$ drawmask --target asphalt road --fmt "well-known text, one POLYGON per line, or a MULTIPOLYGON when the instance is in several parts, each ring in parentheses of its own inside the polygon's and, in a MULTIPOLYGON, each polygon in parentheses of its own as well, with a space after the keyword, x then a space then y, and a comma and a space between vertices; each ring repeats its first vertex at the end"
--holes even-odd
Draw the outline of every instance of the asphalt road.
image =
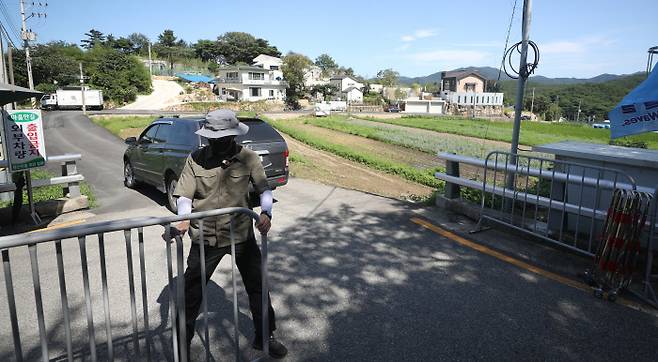
MULTIPOLYGON (((126 145, 118 138, 103 128, 93 123, 80 112, 44 112, 46 150, 49 155, 59 155, 69 153, 82 153, 82 159, 78 164, 78 172, 84 175, 87 182, 92 186, 100 206, 92 212, 100 214, 139 208, 151 207, 164 202, 163 196, 155 190, 148 188, 138 191, 127 189, 123 184, 123 155, 126 145)), ((49 165, 53 172, 60 172, 56 165, 49 165)))
MULTIPOLYGON (((591 294, 543 277, 464 246, 417 225, 410 219, 420 215, 439 226, 451 217, 394 200, 292 178, 290 184, 276 191, 269 263, 272 297, 278 324, 277 336, 290 348, 289 361, 556 360, 657 361, 658 320, 655 315, 593 298, 591 294)), ((152 360, 171 360, 165 248, 160 238, 161 227, 145 227, 145 266, 152 360)), ((132 349, 126 249, 122 231, 105 235, 112 331, 116 360, 144 360, 145 334, 140 332, 141 354, 132 349)), ((209 285, 209 319, 212 356, 217 360, 233 360, 230 259, 224 258, 209 285)), ((28 248, 21 248, 10 251, 24 356, 29 360, 40 359, 28 248)), ((63 322, 53 245, 39 246, 39 263, 51 359, 59 360, 65 351, 63 322)), ((86 314, 77 239, 62 242, 76 359, 88 354, 86 314)), ((98 145, 104 145, 108 157, 87 156, 100 169, 124 148, 119 141, 103 136, 80 116, 53 114, 48 121, 70 122, 72 132, 98 134, 97 140, 86 142, 75 141, 80 152, 95 154, 98 145)), ((106 348, 105 324, 100 278, 98 244, 95 237, 87 238, 95 332, 101 361, 106 348)), ((120 193, 116 182, 95 176, 87 179, 97 188, 111 187, 120 199, 131 200, 120 213, 104 214, 100 217, 123 218, 166 214, 162 207, 150 201, 151 208, 141 208, 150 199, 137 193, 120 193)), ((241 358, 249 361, 258 355, 248 346, 253 335, 245 292, 239 281, 239 324, 241 358)), ((12 360, 11 330, 7 327, 0 330, 0 361, 12 360)), ((199 326, 193 345, 193 360, 203 360, 202 330, 199 326)), ((137 314, 142 315, 141 282, 136 273, 137 314)), ((135 271, 139 271, 136 237, 133 232, 132 254, 135 271)), ((479 238, 502 238, 509 243, 513 236, 484 232, 479 238)), ((0 308, 5 311, 6 288, 0 288, 0 308)), ((0 311, 0 325, 9 326, 8 313, 0 311)), ((142 317, 138 318, 139 331, 144 329, 142 317)))

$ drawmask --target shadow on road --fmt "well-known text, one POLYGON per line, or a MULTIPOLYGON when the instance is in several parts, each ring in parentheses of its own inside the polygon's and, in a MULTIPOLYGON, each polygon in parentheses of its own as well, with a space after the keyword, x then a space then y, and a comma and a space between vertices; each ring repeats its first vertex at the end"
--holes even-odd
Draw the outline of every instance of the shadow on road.
MULTIPOLYGON (((411 211, 403 204, 377 211, 363 211, 368 206, 343 203, 330 208, 319 208, 310 216, 301 218, 295 225, 271 233, 269 265, 272 297, 277 316, 278 336, 290 349, 288 360, 323 361, 379 360, 384 361, 422 360, 592 360, 599 359, 644 361, 657 359, 653 341, 658 340, 658 324, 652 316, 623 306, 597 300, 579 290, 565 286, 479 253, 436 235, 409 221, 411 211)), ((231 294, 212 281, 208 287, 209 322, 213 357, 220 360, 233 355, 233 326, 231 294)), ((151 316, 152 360, 171 360, 171 331, 169 322, 169 289, 165 284, 157 298, 150 297, 152 306, 158 304, 158 312, 151 316)), ((132 346, 129 323, 116 325, 116 355, 128 359, 138 358, 132 346)), ((51 352, 64 351, 61 317, 54 323, 47 323, 51 352)), ((249 316, 243 313, 239 316, 239 329, 242 339, 252 340, 253 328, 249 316)), ((192 354, 203 357, 201 338, 205 338, 202 323, 198 323, 192 354)), ((74 342, 76 356, 84 357, 88 350, 84 332, 74 342)), ((38 360, 40 352, 38 341, 28 341, 32 348, 25 351, 26 360, 38 360)), ((4 342, 0 360, 12 360, 11 340, 4 342)), ((240 310, 248 311, 243 286, 239 282, 240 310)), ((84 320, 84 304, 72 306, 72 313, 84 320)), ((104 325, 96 323, 97 341, 104 341, 104 325)), ((139 334, 143 357, 146 335, 139 334)), ((249 346, 242 346, 241 356, 251 354, 249 346)), ((105 346, 99 343, 98 351, 105 354, 105 346)))

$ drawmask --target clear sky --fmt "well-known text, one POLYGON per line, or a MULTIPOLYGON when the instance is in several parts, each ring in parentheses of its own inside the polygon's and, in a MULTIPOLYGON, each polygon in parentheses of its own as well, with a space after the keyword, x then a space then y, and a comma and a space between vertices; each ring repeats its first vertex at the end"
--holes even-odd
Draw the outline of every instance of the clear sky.
MULTIPOLYGON (((499 66, 514 0, 484 0, 450 1, 429 0, 399 1, 336 0, 330 1, 277 1, 243 0, 221 1, 199 0, 178 1, 98 0, 50 0, 46 9, 47 18, 30 18, 28 24, 38 35, 38 42, 60 40, 78 43, 91 27, 120 37, 139 31, 155 41, 162 30, 169 28, 189 43, 201 39, 214 39, 226 31, 244 31, 267 40, 284 52, 293 51, 302 53, 313 59, 322 53, 328 53, 341 65, 351 67, 360 75, 372 77, 381 69, 392 68, 405 76, 421 76, 462 66, 499 66)), ((646 69, 647 48, 658 45, 658 0, 533 0, 530 36, 540 47, 541 61, 536 74, 551 77, 591 77, 603 73, 626 74, 646 69)), ((17 0, 4 0, 11 22, 3 14, 0 19, 5 24, 20 25, 17 0)), ((523 0, 519 0, 510 38, 511 45, 520 40, 523 0)), ((29 12, 43 12, 44 7, 31 6, 29 12)))

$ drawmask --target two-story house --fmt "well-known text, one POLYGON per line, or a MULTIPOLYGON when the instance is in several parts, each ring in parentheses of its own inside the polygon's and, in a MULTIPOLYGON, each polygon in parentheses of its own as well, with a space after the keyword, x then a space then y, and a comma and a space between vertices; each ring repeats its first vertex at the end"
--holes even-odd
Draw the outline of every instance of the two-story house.
POLYGON ((486 92, 486 85, 487 79, 474 70, 461 69, 456 71, 442 72, 440 98, 446 102, 446 113, 455 115, 472 116, 494 116, 501 115, 503 111, 503 93, 486 92))
POLYGON ((281 70, 282 60, 279 58, 261 54, 253 60, 254 62, 252 66, 244 65, 224 66, 219 69, 217 78, 215 80, 218 94, 228 100, 243 101, 276 100, 285 100, 287 84, 283 79, 283 74, 281 70))
POLYGON ((330 83, 340 91, 341 98, 345 100, 349 103, 363 103, 363 94, 364 84, 359 82, 353 78, 346 76, 338 76, 330 78, 330 83))

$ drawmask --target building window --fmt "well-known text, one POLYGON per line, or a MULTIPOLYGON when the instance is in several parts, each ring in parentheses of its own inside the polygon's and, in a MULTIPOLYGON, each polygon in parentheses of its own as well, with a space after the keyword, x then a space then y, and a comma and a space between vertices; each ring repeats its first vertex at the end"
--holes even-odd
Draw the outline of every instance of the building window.
POLYGON ((269 97, 274 97, 274 90, 269 90, 269 97))
POLYGON ((226 79, 229 81, 234 81, 238 80, 239 77, 238 72, 227 72, 226 75, 226 79))
POLYGON ((279 70, 279 66, 272 65, 271 67, 270 65, 270 70, 279 70))
POLYGON ((261 95, 261 88, 257 87, 250 87, 250 96, 253 97, 260 97, 261 95))
POLYGON ((476 103, 479 104, 479 97, 480 96, 476 97, 476 103))
POLYGON ((264 73, 253 72, 249 72, 249 79, 252 80, 264 80, 264 73))

